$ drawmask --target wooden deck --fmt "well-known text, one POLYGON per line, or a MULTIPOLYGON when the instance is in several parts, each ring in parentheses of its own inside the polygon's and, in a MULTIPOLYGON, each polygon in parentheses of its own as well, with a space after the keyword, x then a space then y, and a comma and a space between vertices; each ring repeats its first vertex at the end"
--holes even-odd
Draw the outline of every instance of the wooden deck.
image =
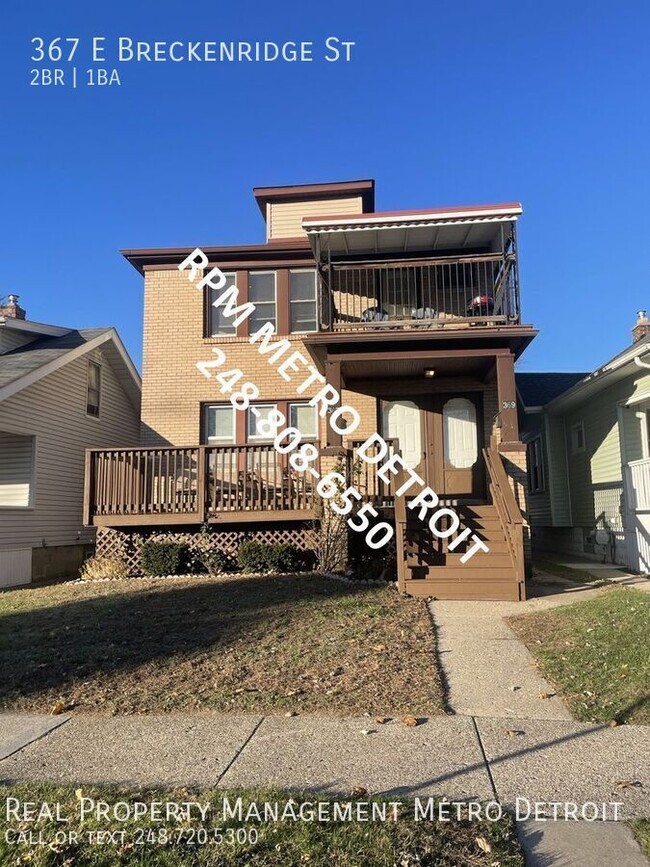
MULTIPOLYGON (((310 475, 296 472, 290 467, 287 455, 280 455, 271 444, 88 450, 86 454, 84 524, 105 527, 214 523, 307 520, 315 518, 316 493, 316 479, 310 475)), ((319 472, 317 461, 313 467, 319 472)))

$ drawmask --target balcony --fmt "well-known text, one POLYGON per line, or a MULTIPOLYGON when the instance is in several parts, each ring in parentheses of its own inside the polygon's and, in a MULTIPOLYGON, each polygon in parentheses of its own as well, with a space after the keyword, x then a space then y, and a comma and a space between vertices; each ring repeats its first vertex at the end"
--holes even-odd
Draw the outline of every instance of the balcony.
POLYGON ((482 326, 518 325, 520 321, 519 291, 516 256, 513 252, 467 256, 450 256, 432 259, 381 262, 333 263, 322 271, 320 290, 321 331, 390 331, 395 329, 420 331, 431 329, 450 331, 482 326))
POLYGON ((291 520, 309 520, 315 517, 316 495, 313 477, 290 469, 286 455, 280 455, 271 444, 88 450, 86 456, 84 523, 90 526, 159 525, 291 520))

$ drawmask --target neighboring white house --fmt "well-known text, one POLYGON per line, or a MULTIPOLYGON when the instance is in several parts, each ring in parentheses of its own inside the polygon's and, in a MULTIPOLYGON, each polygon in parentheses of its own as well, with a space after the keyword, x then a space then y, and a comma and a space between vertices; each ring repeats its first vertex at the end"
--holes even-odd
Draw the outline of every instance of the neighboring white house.
POLYGON ((83 527, 83 501, 85 449, 119 445, 132 446, 139 442, 140 378, 115 329, 103 328, 77 330, 29 321, 13 294, 6 305, 0 305, 0 587, 75 575, 94 538, 94 530, 83 527))

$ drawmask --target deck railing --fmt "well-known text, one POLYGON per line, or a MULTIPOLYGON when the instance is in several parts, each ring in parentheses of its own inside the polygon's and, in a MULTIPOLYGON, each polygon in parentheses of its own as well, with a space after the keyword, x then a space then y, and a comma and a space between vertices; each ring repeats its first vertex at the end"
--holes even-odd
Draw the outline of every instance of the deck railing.
POLYGON ((515 324, 519 322, 519 293, 516 257, 514 253, 494 254, 378 263, 332 264, 321 281, 320 315, 322 330, 389 329, 396 326, 414 328, 456 328, 479 324, 515 324))
POLYGON ((205 520, 236 512, 241 521, 267 511, 273 517, 296 517, 303 512, 307 518, 315 507, 314 477, 291 470, 287 455, 280 455, 272 444, 238 445, 88 450, 86 456, 84 519, 86 524, 134 523, 201 523, 205 520))
MULTIPOLYGON (((391 477, 391 481, 387 483, 377 476, 377 469, 380 464, 371 464, 358 457, 356 450, 365 441, 360 439, 350 441, 346 444, 348 448, 347 457, 347 472, 350 482, 361 494, 364 500, 370 501, 378 508, 392 508, 394 504, 394 492, 397 488, 395 477, 391 477)), ((392 455, 399 450, 399 440, 395 438, 385 438, 388 448, 388 455, 392 455)), ((374 443, 367 451, 369 457, 377 456, 379 447, 374 443)))

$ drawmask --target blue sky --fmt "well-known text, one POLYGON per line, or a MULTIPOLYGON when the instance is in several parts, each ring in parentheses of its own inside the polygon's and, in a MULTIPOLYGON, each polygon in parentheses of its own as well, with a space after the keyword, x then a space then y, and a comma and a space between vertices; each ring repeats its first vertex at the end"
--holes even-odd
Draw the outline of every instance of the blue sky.
POLYGON ((387 3, 223 2, 136 0, 104 3, 4 0, 0 13, 4 124, 0 134, 2 177, 2 295, 16 291, 33 319, 75 326, 115 324, 138 365, 141 352, 142 280, 118 252, 121 248, 262 242, 264 226, 251 194, 252 186, 375 177, 380 210, 518 200, 525 206, 519 231, 523 317, 541 330, 519 365, 522 370, 588 370, 628 345, 636 310, 650 306, 648 133, 650 6, 645 0, 624 3, 509 0, 387 3), (108 56, 118 35, 143 40, 313 40, 319 60, 293 64, 117 63, 121 87, 30 87, 30 69, 56 65, 30 61, 34 36, 81 38, 74 64, 83 78, 92 36, 107 36, 108 56), (331 35, 356 42, 351 63, 326 63, 320 57, 322 42, 331 35))

